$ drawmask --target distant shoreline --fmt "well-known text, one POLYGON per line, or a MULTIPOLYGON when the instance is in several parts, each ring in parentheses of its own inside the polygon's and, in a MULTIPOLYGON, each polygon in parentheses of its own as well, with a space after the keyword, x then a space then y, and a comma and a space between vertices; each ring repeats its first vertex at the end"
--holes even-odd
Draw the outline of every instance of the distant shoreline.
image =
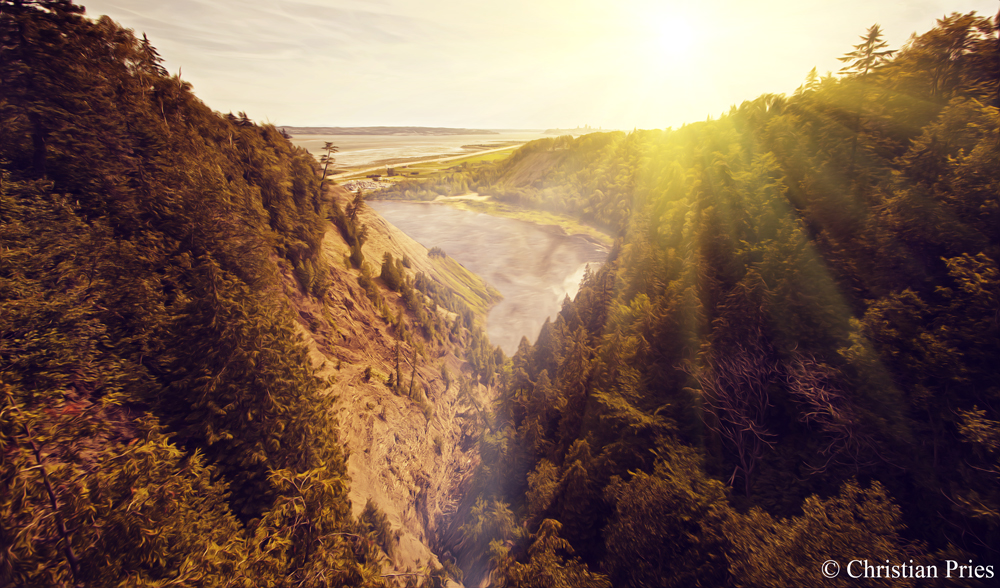
POLYGON ((574 129, 561 129, 557 128, 547 129, 542 134, 551 135, 572 135, 576 136, 593 133, 605 132, 602 128, 594 129, 588 126, 586 127, 578 127, 574 129))
POLYGON ((512 149, 520 144, 520 142, 507 142, 499 147, 455 155, 434 155, 378 160, 365 165, 343 170, 337 170, 328 177, 333 180, 363 175, 392 165, 405 167, 410 164, 439 162, 459 160, 484 154, 512 149))
POLYGON ((410 136, 440 136, 463 135, 488 135, 501 134, 495 130, 435 127, 396 127, 388 126, 366 127, 304 127, 282 126, 280 128, 292 136, 301 135, 387 135, 410 136))

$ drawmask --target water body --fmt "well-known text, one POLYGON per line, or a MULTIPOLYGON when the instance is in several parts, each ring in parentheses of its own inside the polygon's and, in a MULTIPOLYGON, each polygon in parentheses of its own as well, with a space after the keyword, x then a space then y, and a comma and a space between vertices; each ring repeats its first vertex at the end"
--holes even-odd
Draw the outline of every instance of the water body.
POLYGON ((368 201, 369 205, 390 222, 427 248, 438 246, 457 261, 483 278, 503 295, 504 299, 492 308, 487 318, 487 332, 492 344, 500 346, 507 355, 513 355, 522 337, 535 341, 546 318, 554 317, 566 296, 575 297, 587 264, 601 264, 606 258, 608 249, 581 237, 556 234, 538 225, 522 221, 456 209, 446 205, 395 201, 368 201))
POLYGON ((491 145, 512 141, 531 141, 549 136, 539 131, 498 131, 498 134, 425 136, 407 135, 297 135, 292 137, 291 142, 295 145, 305 148, 318 159, 323 153, 324 142, 333 142, 340 150, 335 156, 337 165, 350 167, 369 165, 379 161, 404 158, 438 155, 447 156, 475 152, 462 147, 468 145, 491 145))

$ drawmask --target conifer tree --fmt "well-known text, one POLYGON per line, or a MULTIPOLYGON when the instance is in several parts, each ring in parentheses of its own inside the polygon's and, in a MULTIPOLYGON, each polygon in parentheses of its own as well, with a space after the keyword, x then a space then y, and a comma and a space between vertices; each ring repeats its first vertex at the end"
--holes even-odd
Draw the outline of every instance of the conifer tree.
POLYGON ((865 82, 868 75, 881 64, 888 60, 895 51, 886 49, 888 43, 883 40, 879 24, 873 24, 861 38, 862 42, 854 46, 854 50, 837 59, 847 64, 841 69, 841 73, 850 73, 855 75, 859 83, 857 91, 856 112, 854 124, 854 136, 852 143, 850 161, 847 175, 853 181, 855 164, 866 92, 865 82))
POLYGON ((333 154, 338 152, 340 149, 331 142, 325 142, 323 150, 325 154, 321 156, 320 161, 323 165, 322 175, 321 179, 325 182, 327 175, 327 170, 330 164, 335 161, 333 154))

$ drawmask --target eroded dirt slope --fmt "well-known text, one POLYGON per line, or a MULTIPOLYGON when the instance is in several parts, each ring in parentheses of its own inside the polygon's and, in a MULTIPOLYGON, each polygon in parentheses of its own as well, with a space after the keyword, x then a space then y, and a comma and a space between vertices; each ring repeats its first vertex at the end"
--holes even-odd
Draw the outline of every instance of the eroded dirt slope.
MULTIPOLYGON (((437 535, 453 523, 451 518, 478 462, 476 442, 483 423, 470 396, 482 407, 488 400, 488 390, 476 384, 467 385, 466 394, 460 394, 460 377, 472 382, 470 366, 462 359, 469 332, 465 331, 436 342, 418 336, 410 343, 400 339, 398 329, 383 318, 358 282, 361 272, 345 263, 350 248, 332 225, 322 245, 330 267, 331 287, 322 301, 303 294, 291 274, 286 271, 285 288, 300 317, 300 329, 321 376, 332 380, 328 392, 336 397, 335 404, 341 439, 349 452, 350 494, 355 515, 359 515, 369 498, 386 514, 398 538, 387 567, 398 573, 426 571, 428 564, 440 565, 439 556, 447 550, 437 535), (396 372, 397 344, 400 358, 401 390, 395 391, 386 380, 396 372), (409 399, 411 377, 415 388, 425 390, 426 401, 409 399), (416 376, 411 367, 416 356, 416 376)), ((428 257, 427 250, 366 207, 362 208, 357 219, 368 226, 368 238, 361 251, 377 276, 384 252, 410 260, 410 276, 421 270, 442 284, 448 284, 481 316, 496 298, 484 282, 452 260, 428 257)), ((401 313, 410 333, 419 333, 400 296, 381 285, 381 294, 392 315, 401 313)), ((343 208, 352 195, 336 187, 332 190, 343 208)))

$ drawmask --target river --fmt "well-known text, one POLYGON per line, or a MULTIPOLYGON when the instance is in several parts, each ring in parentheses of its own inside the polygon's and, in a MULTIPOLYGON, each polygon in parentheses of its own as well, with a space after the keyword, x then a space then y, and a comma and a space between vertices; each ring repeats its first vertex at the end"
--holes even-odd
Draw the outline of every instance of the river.
POLYGON ((503 300, 492 308, 487 318, 487 332, 492 344, 499 345, 508 356, 514 355, 522 336, 534 343, 546 318, 554 317, 566 296, 575 297, 587 264, 601 264, 607 256, 607 249, 582 237, 557 234, 551 230, 532 223, 462 210, 439 204, 373 200, 366 203, 388 221, 428 248, 438 246, 457 261, 486 280, 504 296, 503 300))

